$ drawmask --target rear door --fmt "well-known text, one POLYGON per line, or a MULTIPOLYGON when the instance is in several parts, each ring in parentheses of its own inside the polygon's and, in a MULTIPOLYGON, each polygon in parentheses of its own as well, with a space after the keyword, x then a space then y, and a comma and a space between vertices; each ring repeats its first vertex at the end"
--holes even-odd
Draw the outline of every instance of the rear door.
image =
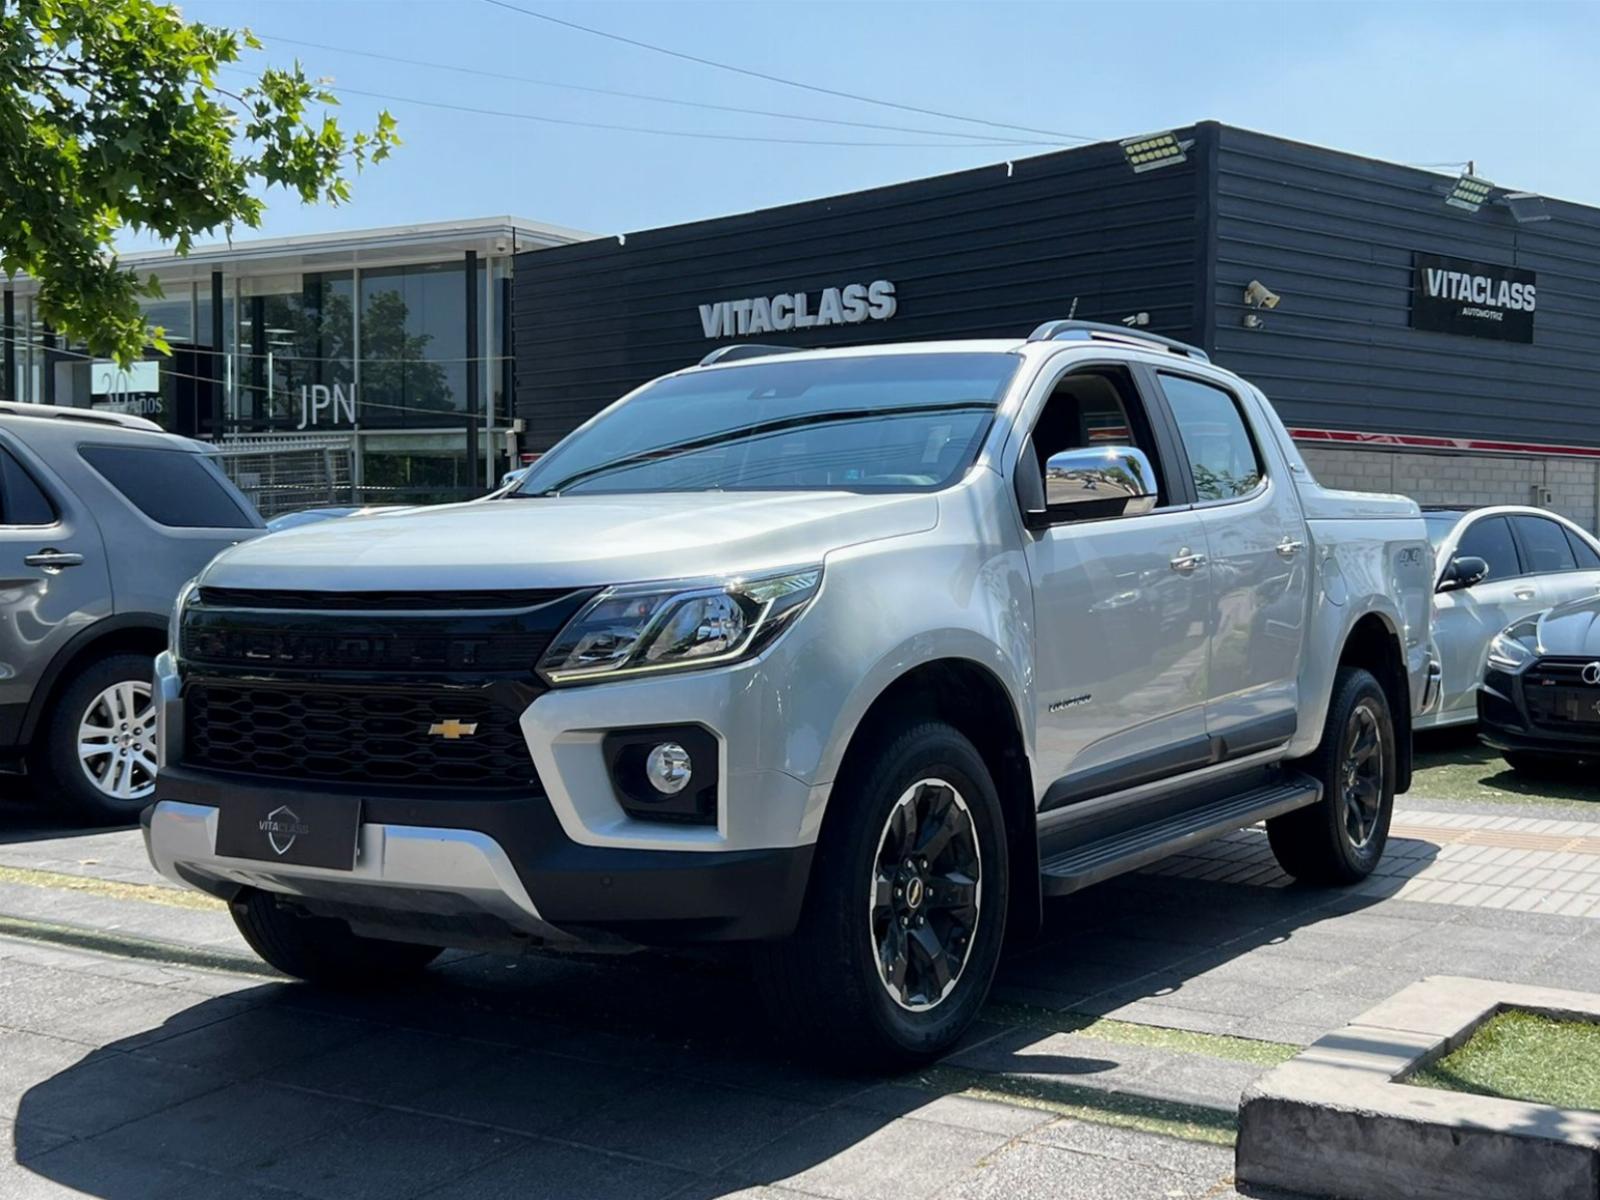
POLYGON ((1488 576, 1471 587, 1436 594, 1434 632, 1443 667, 1443 693, 1439 715, 1441 723, 1476 719, 1476 695, 1490 639, 1513 621, 1546 607, 1539 579, 1527 573, 1508 515, 1500 514, 1469 518, 1454 550, 1453 557, 1481 557, 1489 566, 1488 576))
POLYGON ((33 689, 53 657, 80 629, 112 613, 112 598, 107 565, 98 528, 86 507, 45 472, 20 440, 0 430, 0 744, 15 743, 33 689))
POLYGON ((1241 398, 1218 382, 1164 369, 1156 374, 1178 433, 1205 533, 1211 580, 1212 634, 1208 673, 1207 731, 1220 758, 1235 758, 1283 743, 1295 733, 1298 713, 1298 683, 1309 597, 1308 535, 1298 499, 1282 464, 1254 437, 1241 398))

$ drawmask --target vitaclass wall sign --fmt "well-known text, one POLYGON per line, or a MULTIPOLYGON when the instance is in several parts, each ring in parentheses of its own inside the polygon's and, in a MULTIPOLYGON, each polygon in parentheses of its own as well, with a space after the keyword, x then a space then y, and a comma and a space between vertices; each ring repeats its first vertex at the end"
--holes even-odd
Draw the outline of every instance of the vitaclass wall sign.
POLYGON ((1416 252, 1415 278, 1411 311, 1411 326, 1418 329, 1525 343, 1532 343, 1536 299, 1536 277, 1534 271, 1416 252))
POLYGON ((709 339, 860 323, 870 320, 888 320, 896 314, 897 304, 895 284, 887 280, 877 280, 870 283, 854 283, 841 287, 827 287, 815 296, 801 292, 716 301, 698 306, 704 337, 709 339))

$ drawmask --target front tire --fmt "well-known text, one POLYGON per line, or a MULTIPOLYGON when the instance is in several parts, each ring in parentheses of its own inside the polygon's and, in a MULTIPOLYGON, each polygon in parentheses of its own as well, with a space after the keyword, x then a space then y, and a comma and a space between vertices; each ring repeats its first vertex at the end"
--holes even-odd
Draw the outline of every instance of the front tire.
POLYGON ((153 657, 135 653, 119 653, 100 658, 78 669, 54 700, 38 731, 39 749, 35 761, 60 806, 81 823, 116 826, 134 821, 153 796, 156 774, 155 713, 152 701, 153 657))
POLYGON ((345 922, 305 914, 281 902, 274 894, 249 889, 230 903, 230 911, 241 936, 264 961, 286 975, 329 987, 349 989, 373 986, 422 972, 443 950, 438 947, 364 937, 354 934, 345 922))
POLYGON ((1299 767, 1322 783, 1323 795, 1319 803, 1267 821, 1269 840, 1276 859, 1284 871, 1302 882, 1329 885, 1354 884, 1370 875, 1382 857, 1392 817, 1398 761, 1392 717, 1385 692, 1371 672, 1355 667, 1340 667, 1337 673, 1320 745, 1299 767))
POLYGON ((790 939, 756 949, 757 982, 781 1033, 849 1070, 911 1068, 951 1049, 988 997, 1003 941, 1009 886, 1007 848, 998 793, 984 761, 968 739, 948 724, 930 721, 888 730, 881 750, 840 778, 833 791, 798 928, 790 939))

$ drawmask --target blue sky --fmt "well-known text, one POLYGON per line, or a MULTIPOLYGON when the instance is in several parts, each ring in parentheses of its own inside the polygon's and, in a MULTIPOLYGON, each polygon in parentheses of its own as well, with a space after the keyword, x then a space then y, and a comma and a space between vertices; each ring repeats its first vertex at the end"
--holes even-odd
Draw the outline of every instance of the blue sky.
MULTIPOLYGON (((1376 157, 1415 163, 1476 159, 1480 173, 1501 184, 1600 205, 1594 49, 1600 34, 1600 6, 1581 3, 1089 3, 865 2, 711 3, 515 0, 524 7, 751 69, 923 107, 1104 140, 1211 118, 1376 157)), ((260 237, 505 213, 605 233, 674 223, 894 182, 1047 151, 1051 146, 984 146, 967 139, 812 124, 601 96, 490 77, 499 73, 732 106, 990 136, 1034 138, 815 94, 653 54, 471 0, 195 0, 182 6, 189 18, 254 29, 267 45, 266 61, 300 60, 339 87, 571 120, 750 136, 846 141, 959 142, 935 147, 764 144, 585 129, 345 95, 341 119, 361 125, 383 106, 395 112, 405 144, 391 160, 361 176, 348 206, 308 208, 272 192, 260 237), (282 41, 288 39, 469 67, 475 75, 402 65, 282 41)))

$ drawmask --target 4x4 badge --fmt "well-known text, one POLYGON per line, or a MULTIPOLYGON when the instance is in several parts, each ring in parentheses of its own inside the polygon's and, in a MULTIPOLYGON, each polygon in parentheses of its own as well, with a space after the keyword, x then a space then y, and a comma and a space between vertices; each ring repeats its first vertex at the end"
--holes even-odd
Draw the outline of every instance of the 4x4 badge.
POLYGON ((1583 669, 1581 676, 1583 683, 1590 685, 1600 685, 1600 661, 1588 663, 1583 669))
POLYGON ((280 856, 286 854, 300 834, 309 832, 309 827, 300 820, 297 814, 286 806, 281 806, 268 813, 266 817, 258 823, 258 828, 266 833, 270 847, 280 856))

